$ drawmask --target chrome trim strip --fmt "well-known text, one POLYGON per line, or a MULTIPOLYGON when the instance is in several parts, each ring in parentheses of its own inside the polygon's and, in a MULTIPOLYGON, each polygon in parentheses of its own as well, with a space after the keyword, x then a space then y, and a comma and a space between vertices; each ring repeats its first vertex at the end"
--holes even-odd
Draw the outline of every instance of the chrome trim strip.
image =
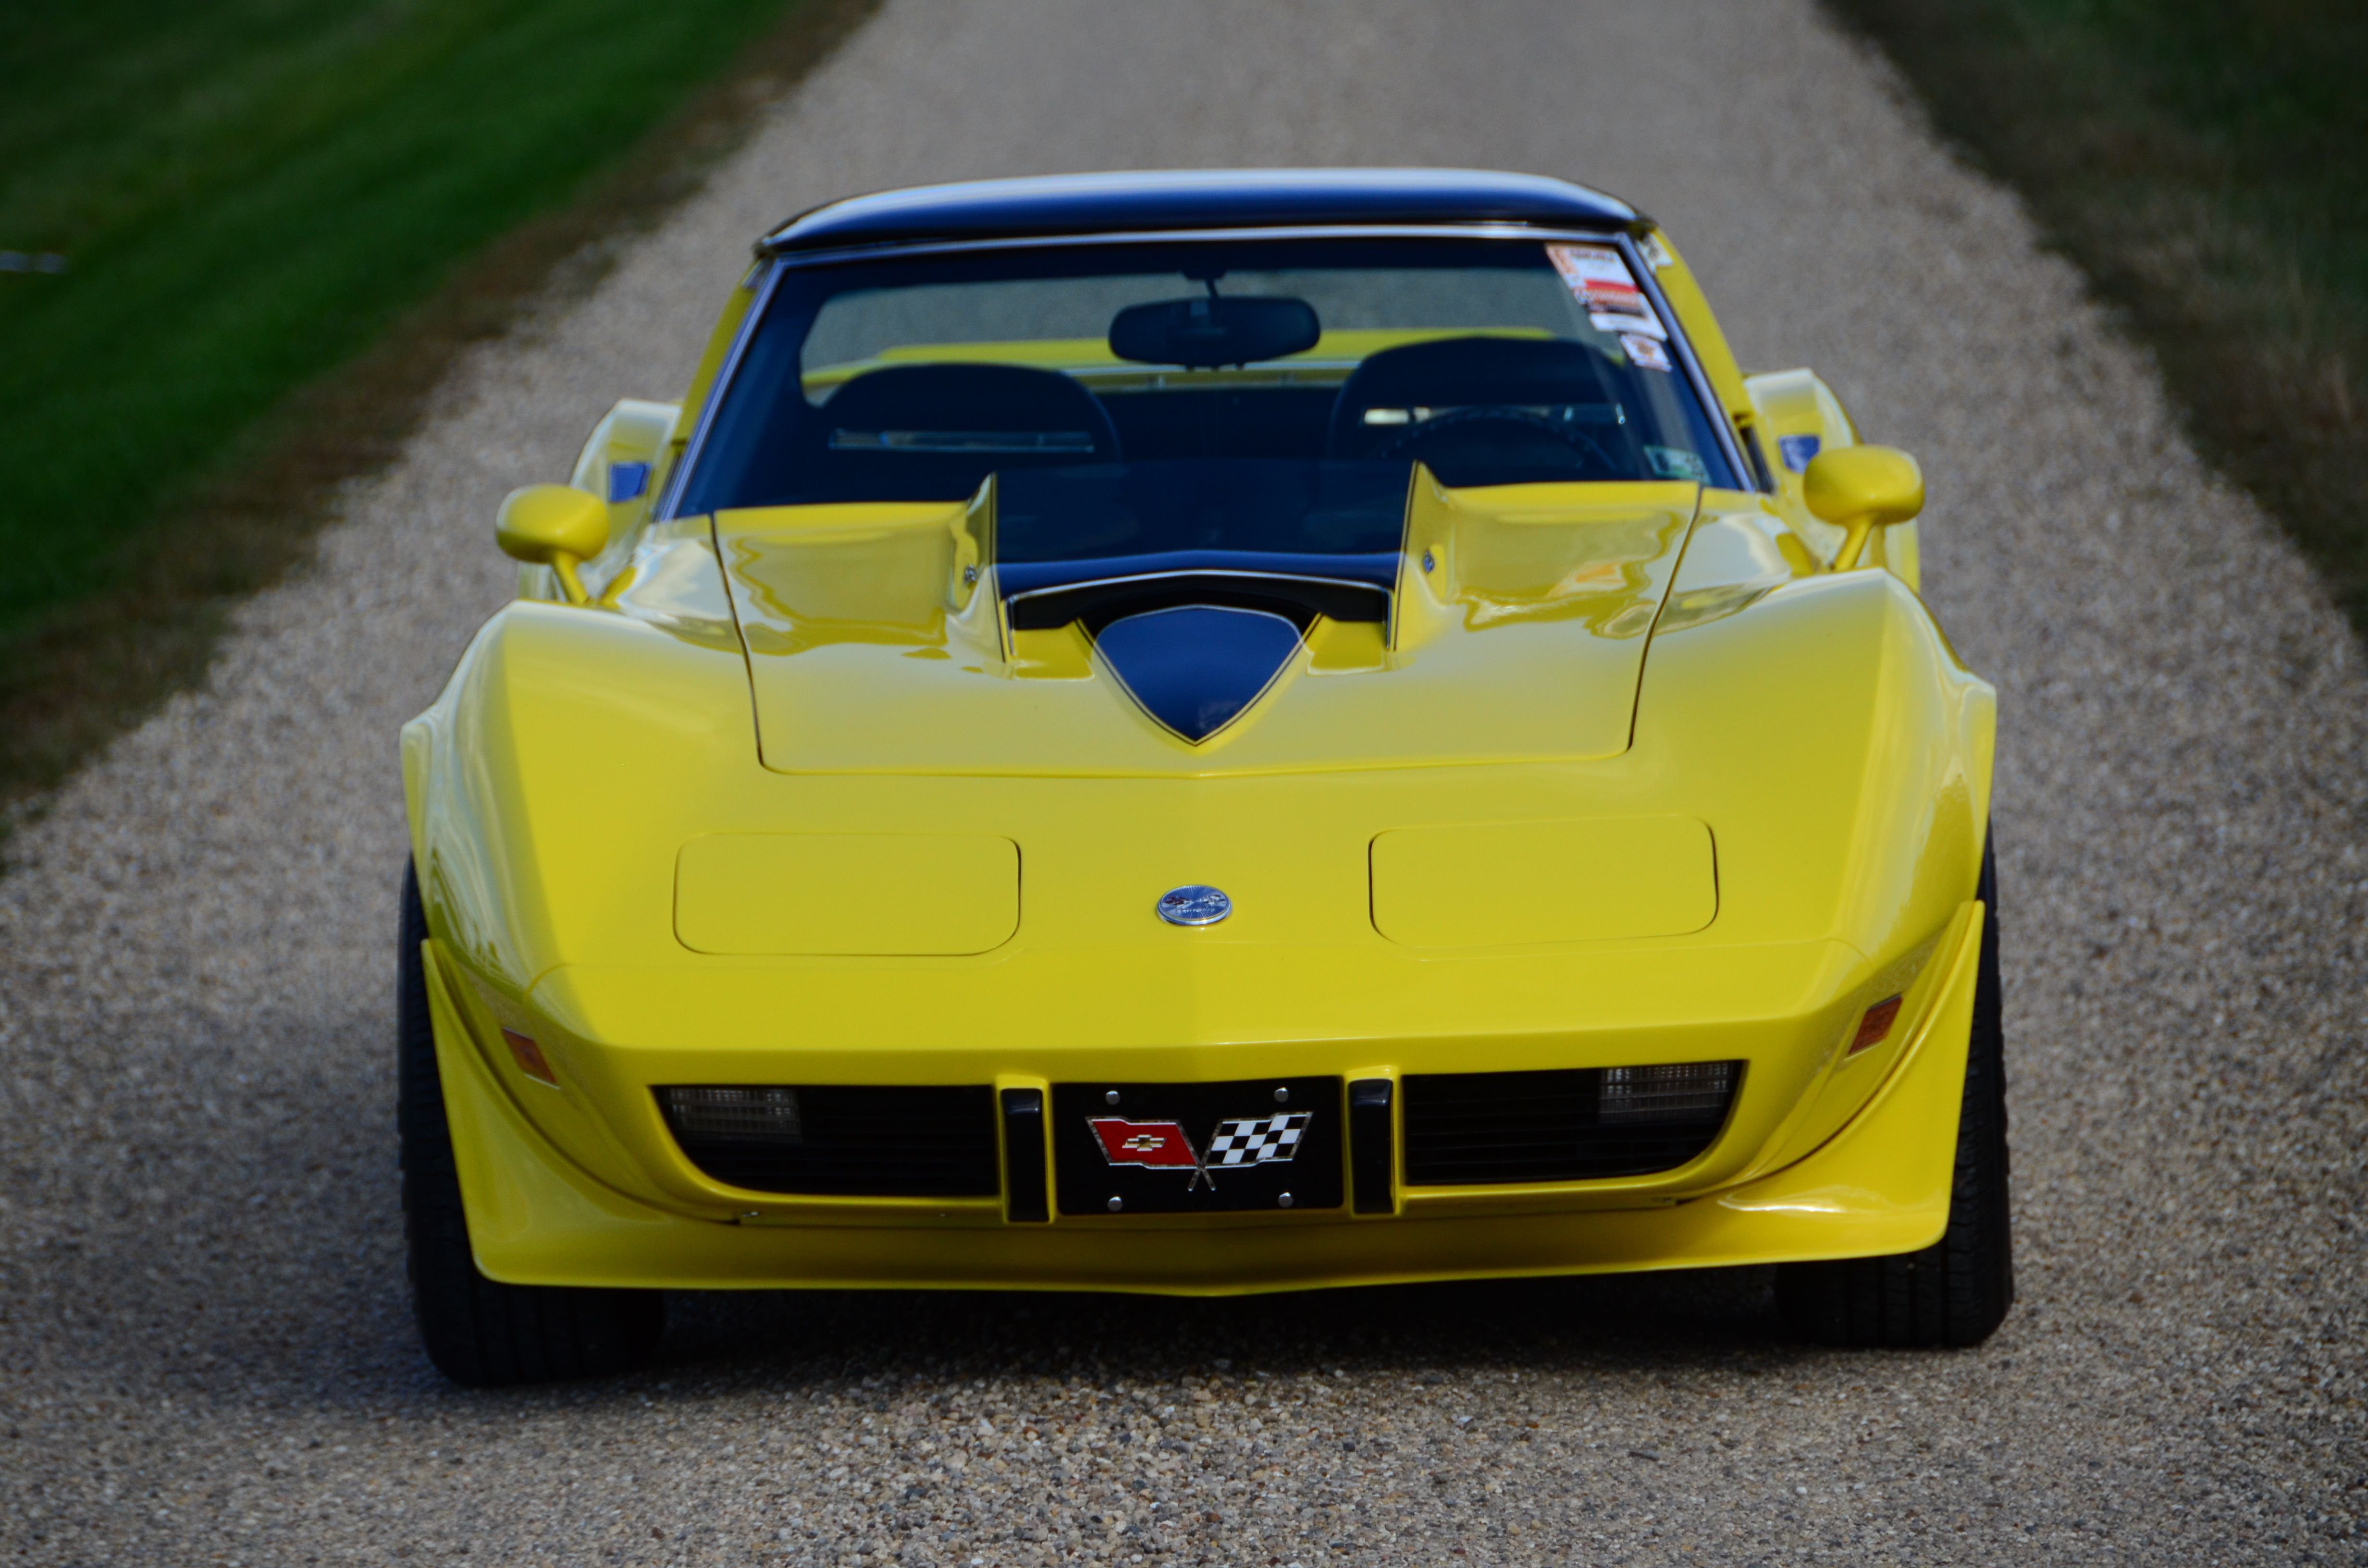
POLYGON ((674 521, 680 496, 697 465, 704 442, 748 346, 766 313, 783 270, 778 264, 772 264, 757 288, 757 298, 751 302, 734 342, 719 369, 683 451, 668 477, 665 494, 653 506, 651 515, 659 521, 674 521))
POLYGON ((1755 471, 1745 458, 1731 419, 1713 392, 1685 332, 1683 324, 1658 286, 1651 267, 1632 235, 1622 233, 1612 238, 1668 331, 1701 406, 1720 439, 1738 487, 1756 491, 1755 471))
POLYGON ((794 267, 837 264, 890 256, 924 256, 1028 248, 1062 248, 1102 244, 1343 238, 1471 238, 1602 243, 1608 237, 1623 235, 1632 225, 1610 223, 1600 229, 1546 228, 1509 222, 1447 224, 1258 226, 1245 228, 1096 232, 1003 237, 989 239, 907 242, 891 241, 817 251, 771 250, 769 241, 759 243, 762 252, 781 265, 794 267))

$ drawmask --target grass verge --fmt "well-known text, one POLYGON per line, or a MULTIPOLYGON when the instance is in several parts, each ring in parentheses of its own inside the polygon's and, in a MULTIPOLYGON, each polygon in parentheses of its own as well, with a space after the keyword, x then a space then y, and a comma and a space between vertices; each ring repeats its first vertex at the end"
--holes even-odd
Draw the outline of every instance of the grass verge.
POLYGON ((2155 353, 2198 448, 2258 497, 2315 560, 2357 629, 2368 632, 2368 5, 2341 0, 1827 0, 1836 13, 1886 51, 1928 103, 1938 127, 2022 194, 2038 222, 2155 353))
POLYGON ((0 18, 0 55, 13 66, 0 128, 0 806, 19 807, 166 695, 200 676, 232 605, 304 558, 336 485, 393 457, 459 352, 501 331, 529 300, 592 282, 605 264, 593 241, 655 222, 691 189, 763 108, 868 14, 875 0, 237 0, 189 8, 141 0, 86 0, 74 7, 21 7, 0 18))

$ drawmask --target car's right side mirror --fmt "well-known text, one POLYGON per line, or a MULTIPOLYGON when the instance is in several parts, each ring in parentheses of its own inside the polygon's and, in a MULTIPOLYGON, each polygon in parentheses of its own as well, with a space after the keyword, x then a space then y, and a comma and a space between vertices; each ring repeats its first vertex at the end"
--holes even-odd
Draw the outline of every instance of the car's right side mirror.
POLYGON ((1856 566, 1874 528, 1914 519, 1923 508, 1925 494, 1920 469, 1911 456, 1893 448, 1860 445, 1822 451, 1809 462, 1804 475, 1804 501, 1813 516, 1844 528, 1847 536, 1834 557, 1831 570, 1841 571, 1856 566))

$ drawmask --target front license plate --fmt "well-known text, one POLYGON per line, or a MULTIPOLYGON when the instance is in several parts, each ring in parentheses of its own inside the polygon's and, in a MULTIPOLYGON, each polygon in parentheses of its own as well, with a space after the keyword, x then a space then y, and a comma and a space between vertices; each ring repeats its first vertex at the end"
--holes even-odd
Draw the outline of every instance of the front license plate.
POLYGON ((1053 1094, 1058 1205, 1064 1216, 1338 1208, 1343 1200, 1341 1079, 1318 1076, 1184 1085, 1119 1083, 1054 1085, 1053 1094))

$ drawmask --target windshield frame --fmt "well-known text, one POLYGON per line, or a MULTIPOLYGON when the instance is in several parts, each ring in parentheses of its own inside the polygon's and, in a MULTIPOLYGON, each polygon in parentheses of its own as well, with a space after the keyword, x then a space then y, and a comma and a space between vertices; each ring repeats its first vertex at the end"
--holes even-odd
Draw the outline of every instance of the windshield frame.
POLYGON ((1732 416, 1715 393, 1683 323, 1660 284, 1631 230, 1493 223, 1268 226, 1219 230, 1096 232, 963 241, 894 243, 806 252, 771 252, 759 245, 760 278, 685 445, 650 516, 654 520, 673 521, 683 515, 677 509, 719 412, 733 393, 742 361, 784 277, 793 271, 867 261, 1027 249, 1308 239, 1465 239, 1536 244, 1565 241, 1614 245, 1665 327, 1679 367, 1733 474, 1747 479, 1757 472, 1743 451, 1732 416))

